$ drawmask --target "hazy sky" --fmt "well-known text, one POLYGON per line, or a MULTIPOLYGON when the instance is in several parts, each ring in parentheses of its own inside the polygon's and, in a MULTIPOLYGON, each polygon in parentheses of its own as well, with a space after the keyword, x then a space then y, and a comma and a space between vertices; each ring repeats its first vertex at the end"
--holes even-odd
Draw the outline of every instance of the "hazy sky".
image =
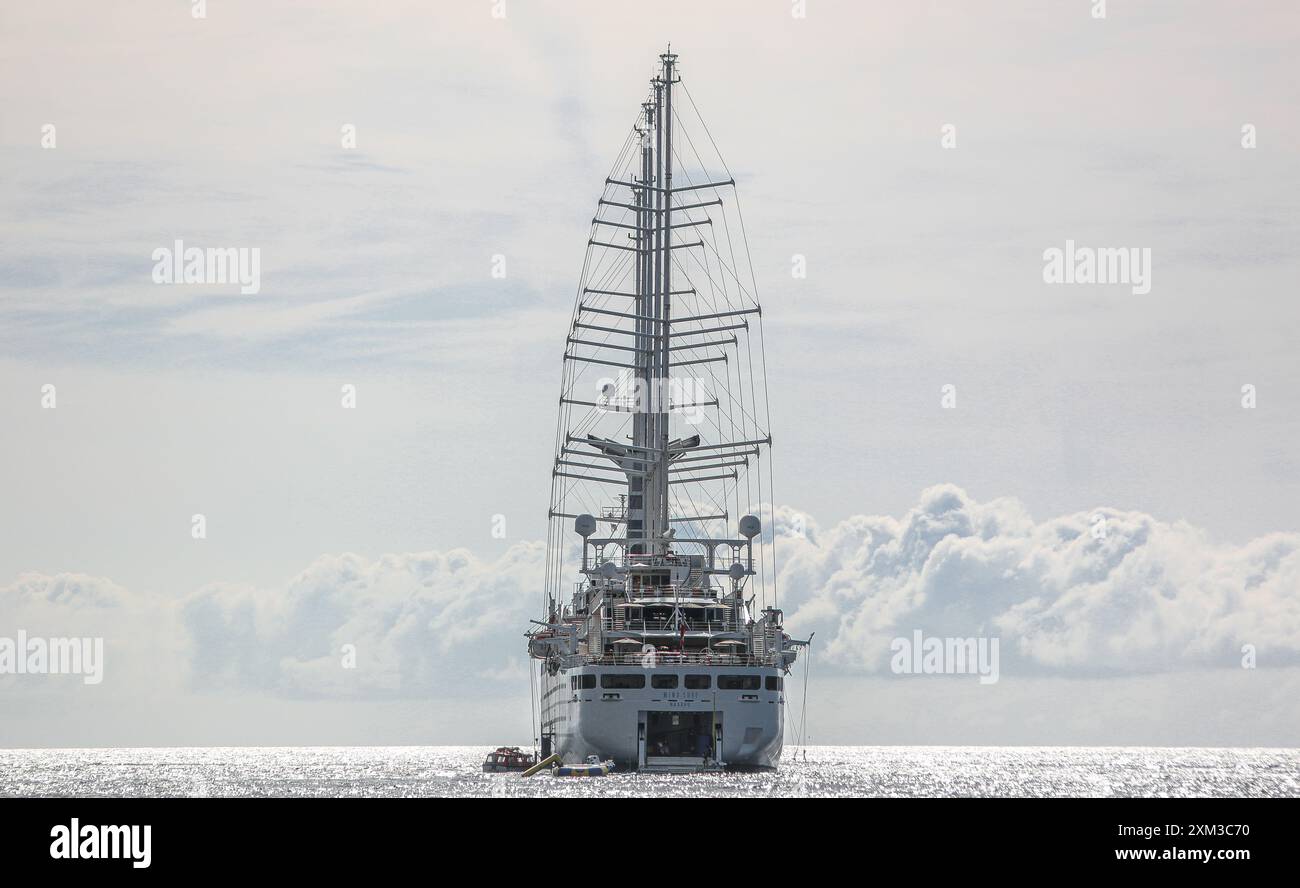
POLYGON ((790 630, 816 631, 810 729, 827 742, 1087 742, 1296 745, 1300 692, 1300 252, 1300 12, 1292 2, 1110 1, 1098 20, 1094 1, 881 3, 811 0, 797 19, 788 0, 657 3, 654 16, 633 16, 631 4, 521 0, 414 3, 210 1, 200 20, 183 1, 48 2, 0 7, 0 633, 103 634, 109 654, 102 686, 52 677, 0 676, 0 744, 520 742, 528 731, 522 632, 536 608, 560 357, 595 200, 667 41, 738 184, 765 318, 779 507, 806 515, 818 533, 782 543, 790 630), (999 685, 889 675, 888 639, 916 629, 1003 635, 1007 659, 999 685), (260 249, 262 289, 152 283, 153 250, 174 243, 260 249), (1152 288, 1044 284, 1043 251, 1066 244, 1151 249, 1152 288), (1103 553, 1067 545, 1101 508, 1122 528, 1103 553), (355 637, 362 668, 342 674, 335 648, 355 637), (1260 645, 1260 669, 1238 667, 1243 643, 1260 645), (341 385, 356 385, 357 409, 340 409, 341 385), (191 539, 191 514, 207 516, 207 539, 191 539), (956 386, 957 408, 940 408, 943 385, 956 386), (807 257, 807 278, 791 277, 792 255, 807 257), (41 409, 45 384, 57 387, 57 409, 41 409), (507 277, 491 277, 493 255, 506 256, 507 277), (1242 385, 1255 386, 1256 408, 1242 409, 1242 385), (506 539, 490 535, 495 514, 506 515, 506 539))

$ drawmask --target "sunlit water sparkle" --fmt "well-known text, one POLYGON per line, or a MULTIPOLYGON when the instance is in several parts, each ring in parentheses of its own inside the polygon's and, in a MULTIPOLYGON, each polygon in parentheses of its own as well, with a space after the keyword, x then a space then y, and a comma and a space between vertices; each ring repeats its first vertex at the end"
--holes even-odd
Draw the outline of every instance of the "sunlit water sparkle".
POLYGON ((1300 749, 1096 748, 1016 747, 807 747, 789 751, 779 771, 766 773, 679 775, 617 774, 602 778, 554 778, 546 774, 523 780, 518 774, 485 774, 479 769, 489 746, 445 747, 177 748, 0 750, 0 796, 136 796, 473 797, 980 796, 1300 796, 1300 749))

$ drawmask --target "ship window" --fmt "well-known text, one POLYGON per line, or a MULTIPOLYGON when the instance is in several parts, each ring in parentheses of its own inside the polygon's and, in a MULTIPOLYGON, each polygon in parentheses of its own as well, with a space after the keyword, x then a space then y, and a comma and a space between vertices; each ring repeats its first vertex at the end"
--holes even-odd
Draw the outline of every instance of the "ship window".
POLYGON ((580 682, 580 688, 586 690, 594 689, 596 686, 596 674, 584 674, 579 676, 580 682))
POLYGON ((782 677, 776 676, 768 676, 766 679, 766 690, 771 691, 779 691, 783 690, 783 681, 782 677))
POLYGON ((684 677, 685 689, 698 690, 709 689, 711 685, 710 676, 706 674, 702 675, 693 675, 689 674, 684 677))
POLYGON ((651 687, 657 689, 674 689, 678 687, 678 676, 675 674, 657 674, 651 676, 651 687))
POLYGON ((757 690, 760 686, 760 677, 757 675, 720 675, 718 678, 718 688, 724 690, 757 690))
POLYGON ((606 673, 601 676, 601 688, 606 689, 640 689, 645 687, 645 674, 628 674, 606 673))

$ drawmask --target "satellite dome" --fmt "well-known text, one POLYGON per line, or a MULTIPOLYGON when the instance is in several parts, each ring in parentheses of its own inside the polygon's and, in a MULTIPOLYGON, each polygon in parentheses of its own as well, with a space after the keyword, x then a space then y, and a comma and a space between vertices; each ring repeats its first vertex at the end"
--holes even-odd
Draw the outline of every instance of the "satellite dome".
POLYGON ((746 538, 751 539, 756 536, 761 532, 761 523, 759 518, 751 514, 741 518, 739 522, 739 531, 746 538))
POLYGON ((731 579, 737 581, 741 580, 746 574, 746 568, 739 562, 733 562, 728 569, 728 574, 731 579))
POLYGON ((574 527, 576 532, 585 539, 595 532, 597 526, 595 518, 589 514, 581 514, 576 517, 574 527))

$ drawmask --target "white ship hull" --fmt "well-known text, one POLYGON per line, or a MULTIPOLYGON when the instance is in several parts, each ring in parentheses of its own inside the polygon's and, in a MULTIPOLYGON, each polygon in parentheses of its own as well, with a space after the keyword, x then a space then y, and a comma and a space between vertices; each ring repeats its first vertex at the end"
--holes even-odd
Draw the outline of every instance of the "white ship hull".
POLYGON ((652 668, 586 665, 551 675, 542 667, 542 732, 565 763, 583 762, 590 755, 614 760, 620 770, 691 770, 716 762, 730 769, 775 769, 783 747, 784 697, 780 668, 770 667, 709 666, 660 664, 652 668), (602 685, 635 683, 639 676, 645 687, 606 687, 602 685), (582 687, 583 675, 594 677, 594 687, 582 687), (700 688, 702 676, 708 676, 708 689, 700 688), (627 676, 631 679, 604 679, 606 675, 627 676), (696 687, 686 689, 688 674, 696 687))

